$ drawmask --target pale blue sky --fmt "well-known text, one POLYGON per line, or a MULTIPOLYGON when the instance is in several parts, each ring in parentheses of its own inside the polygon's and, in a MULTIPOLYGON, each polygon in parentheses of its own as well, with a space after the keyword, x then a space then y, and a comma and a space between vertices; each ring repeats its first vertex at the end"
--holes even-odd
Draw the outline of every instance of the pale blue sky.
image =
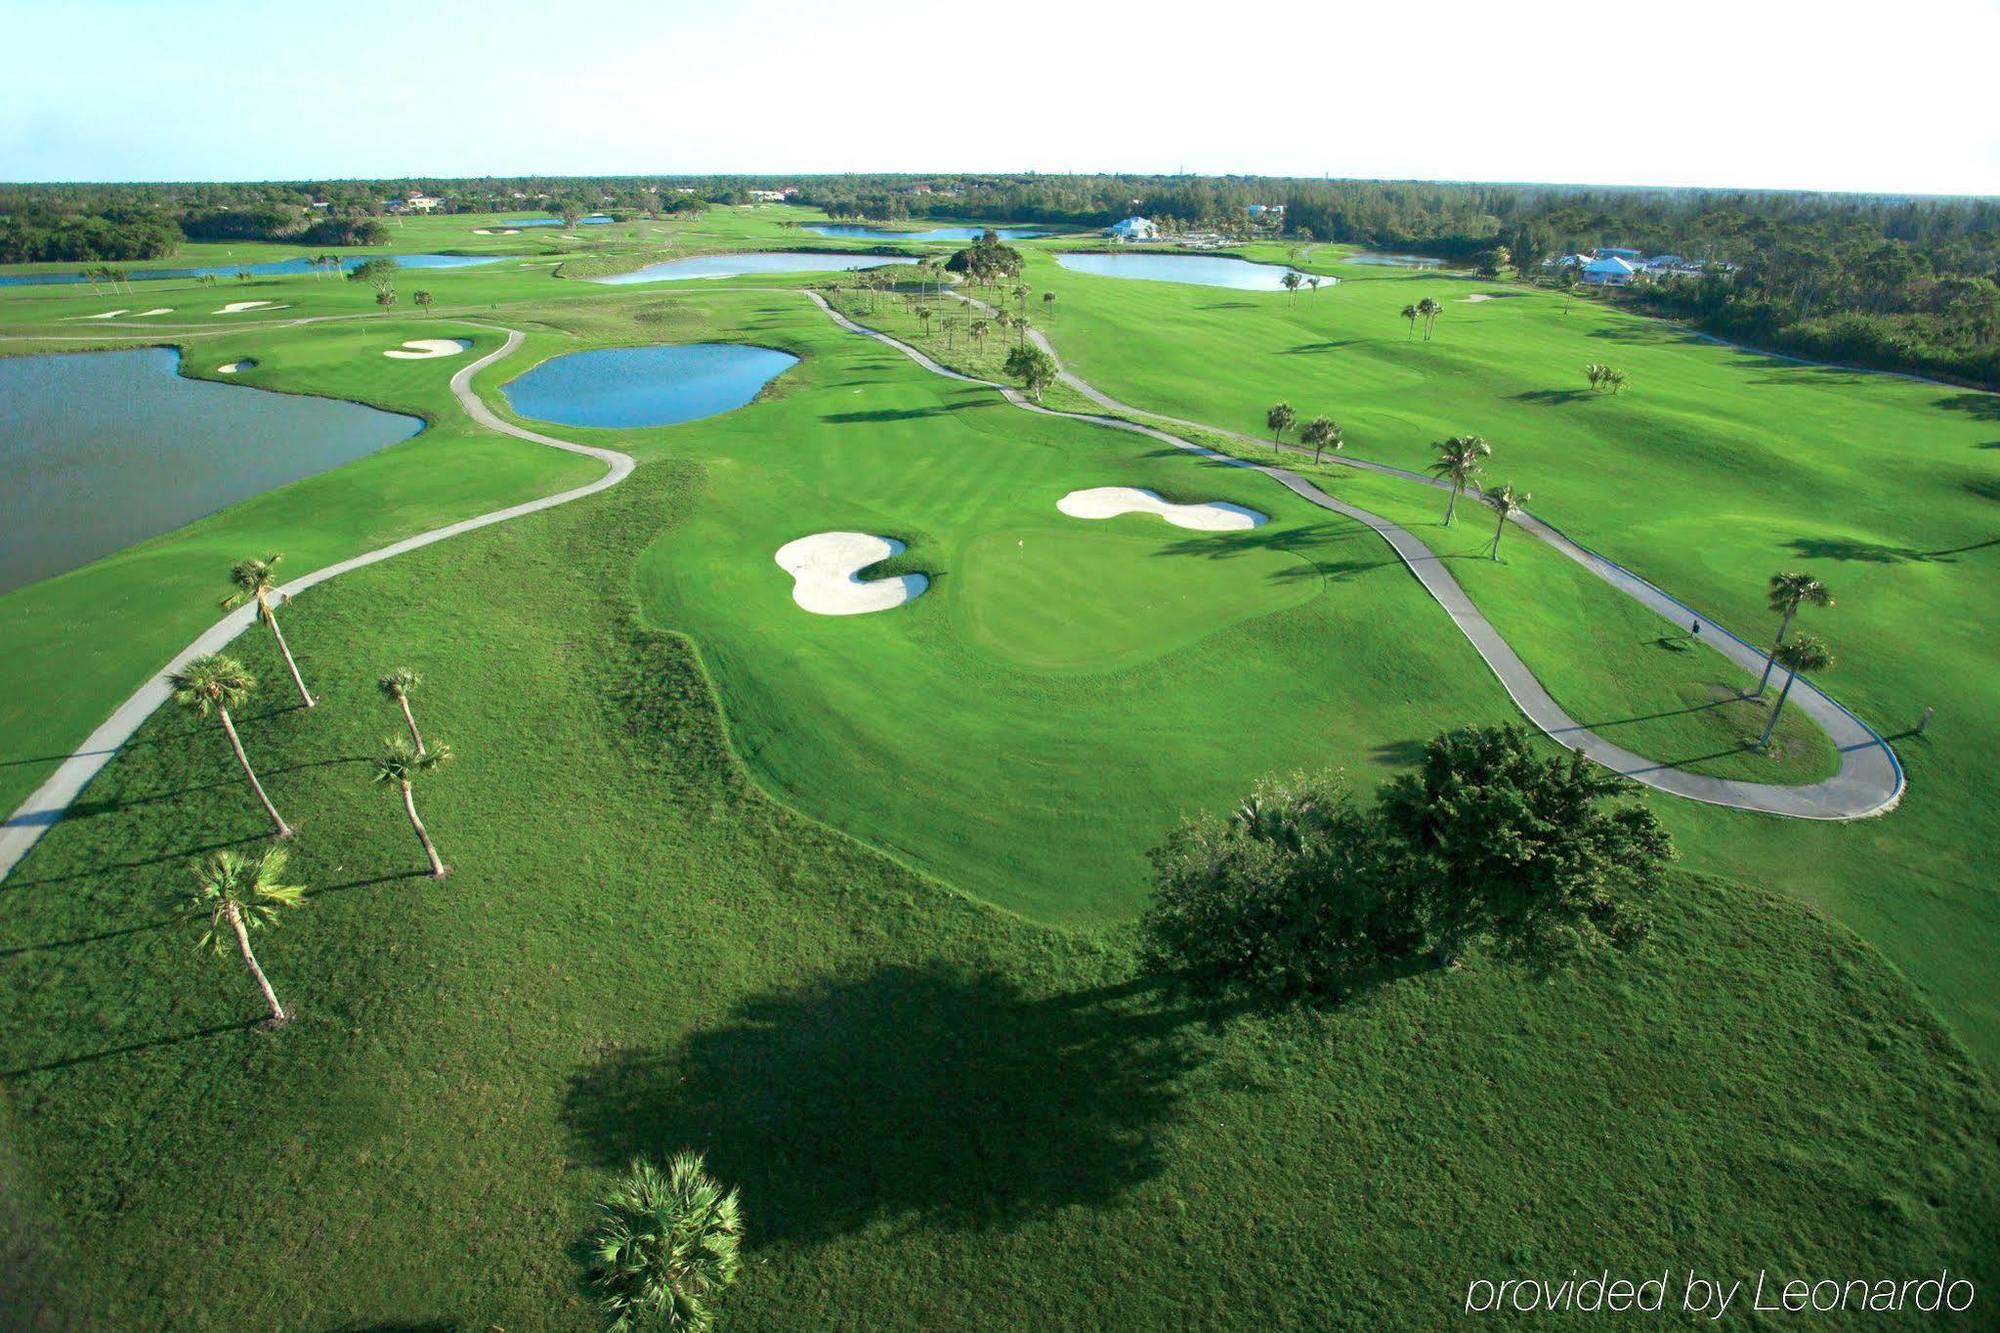
POLYGON ((1884 8, 1769 0, 1679 0, 1668 6, 1443 0, 1403 26, 1386 5, 1278 0, 1239 11, 1216 5, 874 0, 746 0, 742 3, 618 0, 359 3, 340 7, 171 0, 0 0, 8 73, 0 82, 0 179, 245 179, 547 173, 1112 170, 1598 182, 2000 194, 2000 116, 1992 109, 1993 53, 2000 50, 2000 0, 1909 0, 1884 8))

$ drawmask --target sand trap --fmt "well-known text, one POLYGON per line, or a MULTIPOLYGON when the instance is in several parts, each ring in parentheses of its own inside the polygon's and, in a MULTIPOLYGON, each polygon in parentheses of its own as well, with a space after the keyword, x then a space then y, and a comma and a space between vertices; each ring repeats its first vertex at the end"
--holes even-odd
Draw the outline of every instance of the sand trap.
POLYGON ((1255 528, 1268 521, 1268 517, 1260 512, 1226 502, 1214 501, 1188 505, 1170 503, 1150 490, 1127 487, 1100 487, 1071 492, 1057 502, 1058 509, 1069 516, 1094 520, 1107 519, 1131 512, 1155 513, 1173 526, 1205 531, 1234 531, 1255 528))
POLYGON ((212 313, 219 314, 231 314, 266 308, 278 308, 278 303, 266 300, 231 302, 212 313))
POLYGON ((1460 299, 1461 303, 1477 303, 1489 301, 1495 298, 1492 295, 1484 293, 1475 293, 1460 299))
POLYGON ((860 570, 906 550, 904 542, 859 532, 836 531, 810 535, 785 544, 775 554, 776 563, 796 579, 792 597, 801 608, 819 615, 854 615, 895 609, 925 592, 929 581, 924 574, 909 574, 862 582, 857 576, 860 570))
POLYGON ((217 367, 217 372, 223 374, 236 374, 254 368, 258 363, 253 359, 246 358, 233 362, 224 364, 217 367))
POLYGON ((474 228, 472 234, 487 235, 498 235, 503 236, 520 234, 520 228, 474 228))
POLYGON ((83 317, 90 319, 107 319, 125 315, 132 313, 128 310, 124 309, 117 309, 83 317))
POLYGON ((134 317, 148 317, 162 315, 172 312, 172 308, 161 307, 138 312, 134 317))
POLYGON ((400 349, 385 350, 381 355, 394 359, 427 359, 460 355, 471 346, 470 340, 436 338, 404 341, 400 349))

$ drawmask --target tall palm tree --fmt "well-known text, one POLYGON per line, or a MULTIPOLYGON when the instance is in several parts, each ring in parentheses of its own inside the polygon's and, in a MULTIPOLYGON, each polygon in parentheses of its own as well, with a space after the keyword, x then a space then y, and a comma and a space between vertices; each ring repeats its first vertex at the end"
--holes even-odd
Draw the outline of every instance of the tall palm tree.
POLYGON ((929 306, 922 306, 917 309, 916 314, 921 324, 924 337, 929 338, 931 322, 934 316, 934 310, 929 306))
POLYGON ((413 716, 409 700, 409 693, 422 683, 422 675, 406 667, 399 667, 378 679, 378 686, 384 694, 399 706, 417 752, 421 756, 425 751, 425 744, 413 716))
POLYGON ((987 321, 980 319, 973 319, 970 324, 968 331, 974 342, 976 350, 983 352, 983 344, 988 334, 988 326, 987 321))
POLYGON ((1454 517, 1456 500, 1482 468, 1481 460, 1491 454, 1491 446, 1481 437, 1473 435, 1453 437, 1437 444, 1438 458, 1428 469, 1432 475, 1451 483, 1451 492, 1443 525, 1450 526, 1454 517))
POLYGON ((1771 675, 1777 649, 1784 646, 1789 628, 1800 607, 1810 605, 1824 608, 1834 606, 1834 598, 1824 584, 1807 572, 1780 572, 1769 578, 1767 600, 1771 609, 1781 615, 1780 627, 1755 693, 1762 698, 1771 675))
POLYGON ((1288 270, 1282 277, 1281 282, 1290 297, 1295 298, 1296 293, 1303 280, 1302 275, 1295 270, 1288 270))
POLYGON ((1266 425, 1273 433, 1275 453, 1280 449, 1282 434, 1296 422, 1296 413, 1288 403, 1280 402, 1267 409, 1266 425))
POLYGON ((1797 638, 1774 649, 1772 657, 1787 670, 1787 677, 1758 743, 1759 749, 1768 746, 1792 685, 1800 673, 1826 670, 1833 665, 1833 657, 1824 643, 1815 636, 1803 633, 1797 638))
POLYGON ((1417 321, 1421 313, 1418 306, 1414 304, 1406 304, 1401 313, 1401 317, 1405 318, 1408 324, 1408 336, 1405 341, 1413 340, 1417 321))
POLYGON ((591 1280, 614 1333, 649 1328, 705 1333, 714 1326, 715 1311, 712 1304, 739 1275, 742 1222, 737 1190, 725 1190, 708 1173, 699 1153, 676 1154, 664 1173, 643 1158, 635 1160, 613 1193, 601 1202, 599 1224, 590 1238, 591 1280))
POLYGON ((1301 437, 1304 443, 1314 448, 1313 462, 1320 463, 1323 452, 1328 449, 1338 451, 1343 447, 1344 439, 1340 426, 1331 418, 1321 415, 1314 418, 1304 426, 1301 437))
POLYGON ((1043 307, 1048 317, 1052 323, 1057 294, 1052 291, 1044 291, 1041 296, 1043 307))
POLYGON ((1488 558, 1497 561, 1497 552, 1505 525, 1509 517, 1520 512, 1531 497, 1528 493, 1519 491, 1510 483, 1483 492, 1481 498, 1497 515, 1496 529, 1488 558))
POLYGON ((1441 304, 1433 298, 1427 297, 1418 303, 1419 313, 1425 318, 1425 341, 1431 341, 1435 320, 1442 310, 1441 304))
POLYGON ((277 925, 280 909, 297 909, 304 904, 305 886, 281 883, 288 857, 283 849, 273 847, 253 859, 232 850, 222 850, 194 867, 197 884, 186 905, 189 917, 206 917, 209 924, 197 947, 210 949, 218 956, 225 955, 232 940, 270 1010, 263 1026, 272 1030, 288 1021, 288 1016, 254 954, 249 932, 277 925))
POLYGON ((213 714, 219 719, 233 751, 257 797, 273 824, 277 838, 288 838, 293 834, 267 795, 251 765, 234 724, 231 711, 244 703, 257 682, 236 659, 218 654, 199 656, 167 678, 175 702, 193 716, 205 720, 213 714))
POLYGON ((399 787, 408 818, 429 862, 433 878, 444 878, 447 872, 417 811, 414 802, 414 782, 419 776, 437 768, 452 759, 452 751, 447 743, 440 741, 426 750, 418 751, 400 737, 385 738, 374 768, 373 781, 385 784, 395 784, 399 787))
POLYGON ((309 709, 315 706, 277 621, 273 604, 276 599, 289 605, 290 598, 278 592, 274 566, 282 559, 282 554, 274 553, 261 560, 246 560, 238 563, 231 571, 231 579, 237 590, 220 601, 222 609, 230 609, 249 601, 255 601, 257 617, 267 625, 275 637, 295 685, 305 706, 309 709))

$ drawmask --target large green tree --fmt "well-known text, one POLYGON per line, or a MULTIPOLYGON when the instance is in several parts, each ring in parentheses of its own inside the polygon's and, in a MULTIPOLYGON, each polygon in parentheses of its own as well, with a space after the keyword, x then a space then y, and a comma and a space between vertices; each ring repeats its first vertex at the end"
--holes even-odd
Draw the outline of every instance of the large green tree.
POLYGON ((1043 391, 1057 380, 1058 369, 1054 360, 1038 346, 1024 343, 1010 350, 1004 364, 1005 373, 1021 382, 1038 403, 1042 400, 1043 391))

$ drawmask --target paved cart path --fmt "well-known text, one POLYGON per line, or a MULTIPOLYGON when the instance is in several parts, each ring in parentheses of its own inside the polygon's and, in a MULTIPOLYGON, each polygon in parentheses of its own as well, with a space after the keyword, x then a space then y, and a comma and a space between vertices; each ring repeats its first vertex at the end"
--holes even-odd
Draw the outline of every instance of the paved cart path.
MULTIPOLYGON (((844 317, 814 291, 807 294, 842 327, 892 346, 934 374, 998 389, 1017 407, 1146 435, 1213 462, 1260 472, 1314 505, 1359 521, 1382 537, 1477 650, 1528 719, 1557 742, 1649 788, 1706 803, 1794 818, 1847 821, 1886 813, 1902 798, 1906 776, 1886 740, 1808 679, 1799 677, 1788 700, 1826 732, 1841 754, 1838 772, 1821 782, 1797 785, 1765 784, 1691 774, 1631 752, 1594 733, 1564 711, 1464 591, 1443 561, 1412 533, 1389 520, 1330 496, 1295 471, 1232 457, 1137 421, 1059 411, 1036 404, 1015 388, 950 371, 915 347, 844 317)), ((1527 534, 1546 543, 1679 628, 1696 619, 1705 627, 1701 642, 1751 673, 1762 673, 1766 654, 1644 579, 1574 541, 1549 524, 1524 512, 1512 519, 1527 534)), ((1149 413, 1107 396, 1065 369, 1061 379, 1104 409, 1205 430, 1216 428, 1149 413)), ((1430 476, 1361 460, 1335 458, 1329 461, 1434 487, 1430 476)), ((1034 341, 1054 358, 1054 349, 1039 330, 1029 331, 1034 341)), ((1270 443, 1223 430, 1224 435, 1265 447, 1270 443)), ((952 293, 969 304, 990 312, 986 304, 952 293)))

